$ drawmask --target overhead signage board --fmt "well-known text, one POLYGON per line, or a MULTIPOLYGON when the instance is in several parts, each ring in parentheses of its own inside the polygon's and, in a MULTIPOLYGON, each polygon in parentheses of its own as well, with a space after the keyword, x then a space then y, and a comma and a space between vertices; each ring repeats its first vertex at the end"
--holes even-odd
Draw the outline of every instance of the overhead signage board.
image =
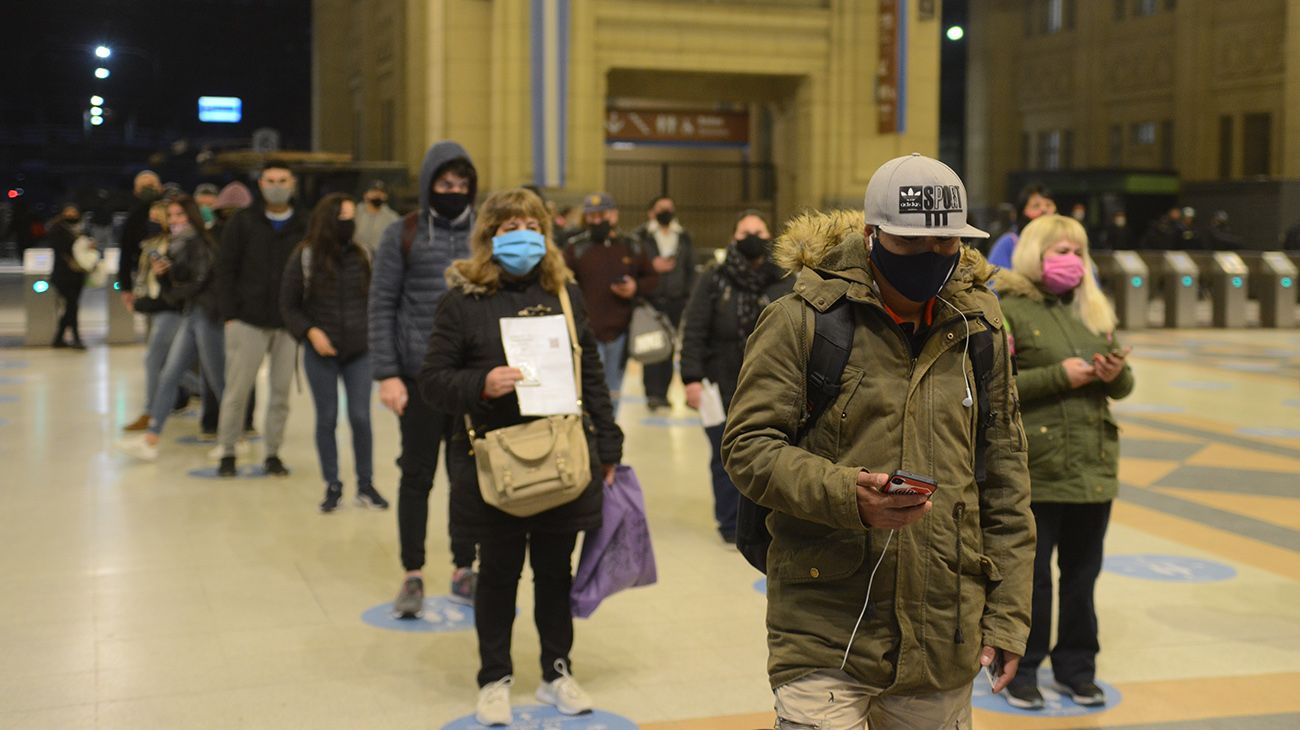
POLYGON ((733 145, 745 145, 749 143, 749 112, 717 112, 630 110, 610 109, 607 114, 606 125, 606 141, 610 143, 620 142, 631 143, 667 143, 733 145))
POLYGON ((242 121, 242 99, 238 97, 201 96, 198 100, 198 117, 200 122, 215 123, 238 123, 242 121))

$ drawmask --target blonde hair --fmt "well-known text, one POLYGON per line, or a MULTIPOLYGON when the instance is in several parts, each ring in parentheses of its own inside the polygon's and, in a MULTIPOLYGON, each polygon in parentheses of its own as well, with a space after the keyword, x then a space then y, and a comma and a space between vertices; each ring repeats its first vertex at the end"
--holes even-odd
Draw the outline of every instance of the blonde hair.
POLYGON ((573 278, 561 252, 552 240, 552 221, 543 202, 535 193, 523 188, 516 188, 493 193, 481 206, 471 238, 470 257, 453 262, 452 268, 473 284, 483 287, 490 293, 499 289, 502 269, 494 259, 492 239, 501 225, 512 218, 533 218, 538 221, 546 241, 546 251, 539 266, 541 274, 540 283, 546 291, 558 295, 564 285, 573 278))
POLYGON ((1071 217, 1053 214, 1042 216, 1030 222, 1021 232, 1012 257, 1012 270, 1035 283, 1041 283, 1043 258, 1047 250, 1063 239, 1079 245, 1085 271, 1079 286, 1075 289, 1072 306, 1075 315, 1089 331, 1097 335, 1104 335, 1113 331, 1118 323, 1112 304, 1099 288, 1094 275, 1095 267, 1090 255, 1086 231, 1080 223, 1071 217))

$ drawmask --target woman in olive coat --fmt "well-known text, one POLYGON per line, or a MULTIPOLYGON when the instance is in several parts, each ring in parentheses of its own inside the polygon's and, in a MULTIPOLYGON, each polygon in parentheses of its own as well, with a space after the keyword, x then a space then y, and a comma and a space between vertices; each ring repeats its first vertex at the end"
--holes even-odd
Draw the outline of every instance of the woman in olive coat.
POLYGON ((1132 371, 1115 336, 1116 314, 1096 283, 1085 230, 1076 220, 1060 215, 1046 215, 1031 222, 1023 230, 1009 270, 1002 270, 995 279, 1018 367, 1017 384, 1029 446, 1028 460, 1032 486, 1032 507, 1038 527, 1031 630, 1027 650, 1006 697, 1013 706, 1032 710, 1044 706, 1036 677, 1039 664, 1049 655, 1053 597, 1050 557, 1055 549, 1061 574, 1058 638, 1050 653, 1055 678, 1081 706, 1105 704, 1104 692, 1095 684, 1095 658, 1100 648, 1093 590, 1102 565, 1104 539, 1112 504, 1118 492, 1118 428, 1108 402, 1128 396, 1135 386, 1132 371))

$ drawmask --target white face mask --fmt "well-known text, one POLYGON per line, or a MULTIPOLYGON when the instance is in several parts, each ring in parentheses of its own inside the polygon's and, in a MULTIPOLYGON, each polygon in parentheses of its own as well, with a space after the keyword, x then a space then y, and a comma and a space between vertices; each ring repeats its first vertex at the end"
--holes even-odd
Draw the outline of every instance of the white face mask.
POLYGON ((273 185, 261 184, 260 188, 266 202, 272 205, 282 205, 288 203, 292 197, 294 192, 292 184, 282 185, 273 185))

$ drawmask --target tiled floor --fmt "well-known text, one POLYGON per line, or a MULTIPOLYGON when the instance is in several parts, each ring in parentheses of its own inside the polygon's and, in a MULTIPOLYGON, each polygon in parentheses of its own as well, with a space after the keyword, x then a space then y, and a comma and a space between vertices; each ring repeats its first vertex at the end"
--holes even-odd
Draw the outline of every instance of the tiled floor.
MULTIPOLYGON (((248 479, 220 482, 187 476, 205 463, 204 446, 175 443, 198 430, 194 418, 173 419, 165 435, 165 453, 156 464, 135 464, 111 450, 121 424, 138 416, 142 398, 141 347, 94 348, 87 353, 0 349, 0 728, 440 728, 471 711, 477 655, 472 632, 407 633, 372 627, 361 614, 391 599, 400 578, 393 514, 348 509, 326 517, 314 511, 319 495, 309 396, 295 392, 285 460, 295 472, 289 480, 248 479)), ((977 708, 978 728, 1300 728, 1300 332, 1153 331, 1131 335, 1139 390, 1116 409, 1124 426, 1123 489, 1106 547, 1115 562, 1100 581, 1101 677, 1121 691, 1122 701, 1104 713, 1073 717, 1026 717, 977 708), (1234 574, 1225 580, 1194 582, 1205 575, 1164 558, 1124 561, 1137 554, 1198 558, 1234 574)), ((712 529, 706 439, 680 405, 670 418, 649 419, 640 400, 632 397, 620 416, 628 435, 627 458, 643 481, 659 562, 660 584, 616 596, 578 625, 574 670, 604 710, 652 730, 770 728, 770 699, 764 675, 763 595, 753 587, 758 575, 718 541, 712 529)), ((539 677, 529 584, 523 583, 516 631, 517 703, 528 703, 539 677)), ((447 582, 446 487, 440 474, 432 503, 429 584, 443 591, 447 582)), ((377 484, 393 497, 397 435, 395 419, 375 405, 377 484)))

